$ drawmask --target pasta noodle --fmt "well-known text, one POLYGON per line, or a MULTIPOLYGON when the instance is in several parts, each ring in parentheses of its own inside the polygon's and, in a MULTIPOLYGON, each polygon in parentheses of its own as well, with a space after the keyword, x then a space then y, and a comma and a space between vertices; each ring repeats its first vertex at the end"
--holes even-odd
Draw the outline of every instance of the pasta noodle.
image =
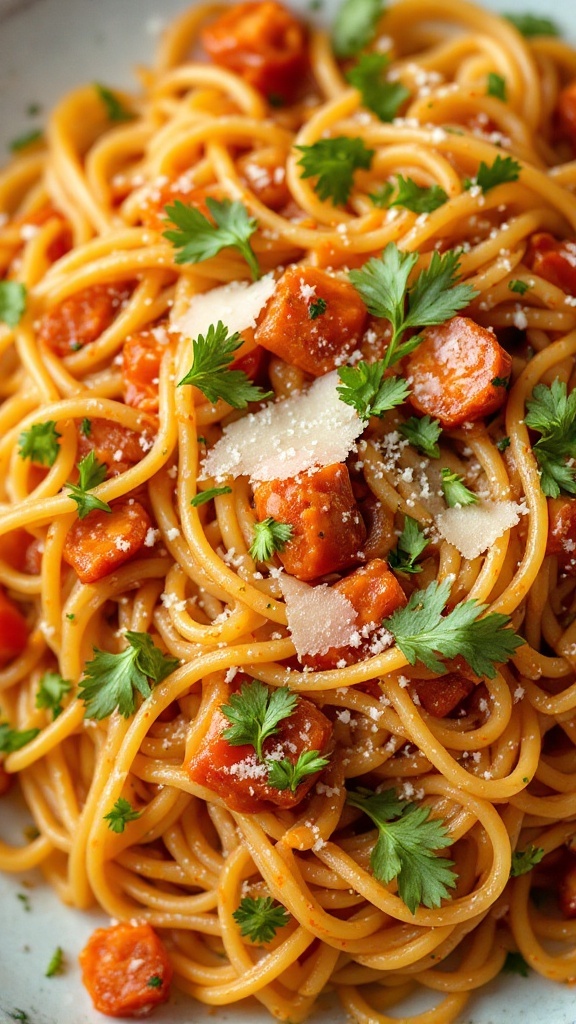
MULTIPOLYGON (((277 1020, 304 1021, 327 989, 360 1024, 402 1020, 446 1024, 519 953, 532 970, 559 982, 574 981, 574 923, 557 913, 574 881, 570 846, 576 831, 576 695, 574 418, 567 397, 576 380, 575 143, 576 50, 546 30, 527 38, 510 22, 462 0, 399 0, 382 12, 355 49, 335 57, 329 32, 309 27, 303 48, 277 79, 273 61, 276 3, 256 8, 263 65, 216 52, 223 5, 198 4, 174 21, 135 96, 88 84, 63 97, 49 118, 45 139, 25 144, 0 178, 2 288, 0 335, 0 584, 1 788, 17 777, 35 830, 23 847, 0 841, 0 869, 11 873, 38 867, 64 903, 84 910, 95 904, 117 921, 148 923, 162 937, 180 990, 210 1006, 228 1006, 254 996, 277 1020), (402 278, 403 254, 412 254, 408 309, 417 306, 415 281, 433 277, 448 252, 457 266, 445 287, 466 287, 465 299, 437 319, 413 322, 401 368, 412 394, 362 417, 332 391, 335 420, 323 428, 327 398, 318 398, 305 441, 303 402, 351 379, 345 375, 387 357, 393 331, 367 300, 366 269, 396 258, 395 287, 402 278), (394 615, 415 613, 422 594, 446 593, 442 618, 472 600, 523 639, 482 673, 461 636, 434 662, 410 653, 394 615), (389 833, 366 818, 367 792, 400 801, 386 821, 419 821, 435 834, 425 865, 454 863, 440 896, 406 896, 411 867, 384 872, 374 845, 389 833), (303 715, 299 737, 270 755, 278 734, 247 759, 213 729, 254 679, 275 695, 303 715), (247 440, 241 403, 181 381, 200 364, 199 343, 222 321, 221 352, 240 318, 241 349, 223 361, 252 388, 247 440), (123 714, 119 688, 105 714, 93 689, 95 651, 133 656, 145 633, 155 643, 123 714), (352 142, 364 146, 340 201, 305 162, 326 140, 339 140, 345 152, 331 157, 341 175, 352 142), (294 552, 304 506, 319 519, 336 499, 344 510, 334 544, 343 557, 323 562, 311 533, 294 552), (370 570, 386 581, 387 608, 367 627, 349 589, 370 570), (233 208, 253 225, 187 259, 185 247, 233 208), (250 898, 284 908, 265 941, 241 927, 238 909, 250 898), (253 787, 304 752, 322 759, 300 785, 253 787), (282 467, 307 446, 342 445, 345 416, 354 436, 342 454, 282 467), (287 534, 258 557, 254 524, 273 521, 289 513, 287 534), (439 430, 426 449, 402 430, 409 418, 430 413, 439 430), (305 302, 315 356, 296 349, 297 302, 305 302), (555 405, 551 442, 530 411, 544 392, 555 405), (407 522, 423 542, 411 562, 399 551, 407 522), (474 322, 460 343, 443 324, 458 314, 474 322), (468 392, 455 394, 466 346, 470 355, 468 392), (500 363, 478 384, 484 345, 500 363), (253 257, 268 297, 258 303, 250 277, 253 257), (423 1015, 409 1009, 411 996, 425 992, 431 1001, 423 1015), (336 317, 337 346, 320 335, 336 317), (338 634, 351 607, 356 633, 338 634), (507 172, 491 183, 481 176, 503 166, 507 172), (436 330, 435 364, 425 361, 436 330), (314 622, 327 642, 309 640, 314 622)), ((241 19, 226 30, 240 51, 245 43, 241 19)), ((397 386, 385 366, 376 389, 397 386)))

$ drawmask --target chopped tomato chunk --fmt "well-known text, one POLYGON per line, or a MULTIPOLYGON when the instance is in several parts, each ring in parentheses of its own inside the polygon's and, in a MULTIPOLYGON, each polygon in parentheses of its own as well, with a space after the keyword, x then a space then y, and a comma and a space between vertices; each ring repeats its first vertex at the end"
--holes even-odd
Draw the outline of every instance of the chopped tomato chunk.
MULTIPOLYGON (((280 790, 267 784, 268 770, 265 764, 258 762, 254 748, 249 744, 233 746, 221 735, 232 723, 218 710, 214 715, 200 748, 185 765, 193 781, 212 790, 222 797, 231 809, 247 813, 256 813, 270 809, 274 805, 284 808, 293 807, 302 800, 316 780, 317 775, 305 777, 293 794, 290 789, 280 790)), ((314 704, 305 698, 299 698, 293 714, 279 723, 279 731, 264 742, 263 751, 267 758, 273 753, 279 760, 285 757, 295 764, 301 754, 311 750, 324 751, 331 736, 332 724, 314 704)))
POLYGON ((99 418, 89 419, 89 427, 85 425, 85 431, 79 424, 77 456, 79 461, 93 450, 98 461, 107 464, 110 476, 115 476, 139 462, 145 451, 150 445, 150 437, 145 441, 144 448, 140 442, 140 434, 112 421, 99 418))
POLYGON ((129 298, 130 290, 125 286, 113 284, 105 285, 99 284, 88 287, 69 297, 43 315, 39 327, 39 337, 58 357, 63 357, 95 341, 111 325, 122 305, 129 298))
POLYGON ((548 499, 549 526, 546 553, 556 555, 562 570, 570 575, 576 575, 576 498, 563 497, 548 499))
POLYGON ((161 361, 166 349, 166 344, 159 340, 154 330, 144 330, 127 338, 123 347, 123 361, 122 368, 124 403, 152 414, 157 413, 158 409, 159 374, 161 361))
POLYGON ((367 311, 357 291, 347 282, 333 277, 325 271, 309 266, 292 266, 283 274, 256 330, 255 338, 260 345, 313 376, 321 376, 341 364, 360 341, 367 318, 367 311))
POLYGON ((278 147, 269 147, 253 151, 240 157, 237 164, 239 173, 248 186, 265 206, 276 211, 283 209, 290 201, 291 196, 286 182, 285 167, 287 153, 278 147))
POLYGON ((573 81, 559 93, 556 111, 556 121, 559 135, 571 143, 574 149, 576 149, 576 81, 573 81))
POLYGON ((1 760, 0 761, 0 797, 6 795, 12 787, 15 776, 12 774, 7 772, 1 760))
POLYGON ((413 681, 412 685, 417 694, 423 708, 431 715, 438 718, 447 717, 474 689, 474 682, 458 672, 452 672, 435 679, 413 681))
POLYGON ((185 179, 180 178, 157 187, 153 187, 145 200, 140 213, 140 218, 144 226, 163 232, 173 227, 166 212, 166 206, 172 205, 177 201, 198 210, 206 217, 211 218, 206 202, 207 198, 221 200, 226 197, 221 186, 214 184, 201 187, 194 187, 186 183, 185 179))
POLYGON ((4 561, 11 567, 20 572, 24 572, 28 571, 26 567, 29 548, 35 539, 25 529, 16 529, 0 536, 0 559, 4 561))
POLYGON ((130 499, 114 505, 110 513, 100 510, 94 510, 83 519, 76 520, 67 534, 63 552, 64 558, 75 570, 82 583, 93 583, 110 573, 136 554, 142 548, 148 531, 152 524, 147 512, 139 502, 130 499))
POLYGON ((277 96, 283 99, 290 99, 299 87, 306 67, 306 38, 304 28, 292 14, 274 0, 263 0, 263 2, 250 2, 234 5, 213 22, 206 27, 202 34, 202 42, 207 53, 214 62, 240 75, 252 86, 267 96, 277 96))
POLYGON ((494 334, 467 318, 457 316, 441 325, 428 328, 424 331, 424 341, 408 356, 406 376, 413 389, 408 401, 417 409, 439 419, 443 427, 452 428, 485 416, 497 410, 505 402, 507 394, 505 384, 509 377, 512 363, 510 355, 500 346, 494 334))
POLYGON ((536 275, 548 281, 570 295, 576 295, 576 242, 568 240, 559 241, 550 234, 543 232, 532 236, 526 258, 526 263, 536 275))
POLYGON ((292 538, 278 555, 288 573, 302 580, 310 580, 329 573, 343 570, 362 560, 362 545, 366 537, 366 529, 352 491, 348 469, 344 464, 338 463, 322 468, 311 476, 304 474, 283 480, 274 480, 260 484, 255 488, 254 495, 257 514, 261 521, 269 517, 293 527, 292 538))
POLYGON ((121 923, 111 927, 96 929, 79 955, 83 981, 97 1010, 111 1017, 143 1016, 156 1006, 168 1000, 173 971, 168 955, 162 942, 150 925, 146 923, 138 924, 121 923))
POLYGON ((26 646, 28 634, 28 630, 25 618, 15 603, 6 595, 4 591, 0 589, 0 665, 5 664, 22 653, 26 646))
MULTIPOLYGON (((334 588, 350 601, 357 613, 356 624, 360 633, 368 631, 367 627, 372 627, 372 632, 380 627, 382 620, 388 617, 396 609, 405 605, 407 601, 404 591, 384 560, 374 559, 335 584, 334 588)), ((369 655, 373 639, 368 635, 358 647, 330 648, 324 655, 305 656, 301 661, 306 665, 318 671, 336 668, 342 661, 348 664, 354 663, 369 655)))

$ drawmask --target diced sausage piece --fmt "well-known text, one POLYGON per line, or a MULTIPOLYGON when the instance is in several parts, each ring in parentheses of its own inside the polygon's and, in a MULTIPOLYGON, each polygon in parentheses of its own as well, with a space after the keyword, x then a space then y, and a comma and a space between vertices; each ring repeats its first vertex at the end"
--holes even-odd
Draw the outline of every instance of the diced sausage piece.
POLYGON ((263 2, 250 2, 234 5, 217 19, 206 27, 202 34, 202 43, 209 57, 216 63, 240 75, 252 86, 266 96, 277 96, 283 99, 290 99, 300 86, 306 66, 306 38, 304 28, 291 13, 274 0, 263 0, 263 2))
MULTIPOLYGON (((378 628, 384 619, 391 615, 394 610, 405 605, 407 601, 404 591, 384 560, 374 559, 367 564, 357 569, 334 585, 334 589, 338 591, 350 601, 357 613, 356 624, 360 632, 368 632, 367 627, 378 628)), ((319 671, 336 668, 342 662, 352 664, 361 660, 370 653, 371 639, 368 635, 358 647, 330 648, 324 655, 305 656, 301 659, 304 665, 319 671)))
POLYGON ((368 313, 357 291, 347 282, 330 276, 327 272, 311 266, 292 266, 283 274, 256 330, 255 338, 258 343, 291 364, 316 377, 327 373, 343 363, 362 337, 368 313))
POLYGON ((559 882, 558 897, 561 911, 564 916, 569 919, 576 918, 576 858, 571 854, 569 862, 564 871, 559 882))
POLYGON ((130 289, 125 286, 113 284, 106 285, 98 284, 86 288, 67 298, 43 315, 40 321, 38 334, 40 340, 58 356, 63 357, 98 339, 103 332, 112 324, 122 305, 130 295, 130 289))
POLYGON ((562 497, 548 499, 549 524, 546 553, 558 556, 558 560, 562 570, 570 575, 576 575, 576 498, 562 497))
POLYGON ((255 488, 254 495, 257 514, 260 521, 270 517, 293 526, 292 538, 279 553, 279 557, 288 573, 302 580, 309 581, 323 575, 349 568, 362 559, 362 545, 366 536, 366 529, 352 491, 348 470, 344 464, 338 463, 323 468, 310 476, 304 474, 283 480, 273 480, 260 484, 255 488))
POLYGON ((406 376, 413 390, 408 400, 416 409, 440 420, 442 427, 449 429, 488 415, 502 406, 507 396, 505 382, 509 379, 512 363, 511 357, 499 344, 494 334, 465 317, 455 317, 441 325, 428 328, 424 331, 424 340, 407 359, 406 376))
POLYGON ((143 225, 156 231, 163 232, 174 228, 167 215, 166 208, 178 201, 201 212, 206 217, 212 219, 206 204, 208 197, 221 201, 225 198, 225 194, 221 186, 214 184, 201 187, 188 187, 183 179, 177 179, 156 187, 152 187, 140 211, 140 219, 143 225))
POLYGON ((475 686, 474 682, 458 672, 452 672, 435 679, 413 681, 411 685, 417 694, 421 705, 431 716, 438 718, 443 718, 449 715, 457 706, 463 700, 471 693, 475 686))
POLYGON ((290 201, 291 196, 286 182, 285 167, 287 153, 278 147, 268 147, 253 151, 240 157, 237 163, 238 171, 248 186, 265 206, 276 211, 283 209, 290 201))
POLYGON ((0 797, 6 795, 12 787, 15 776, 12 774, 7 772, 1 760, 0 761, 0 797))
POLYGON ((550 234, 543 232, 532 236, 526 258, 526 263, 534 274, 548 281, 570 295, 576 295, 576 242, 568 240, 559 241, 550 234))
POLYGON ((79 424, 77 455, 78 462, 93 450, 98 461, 107 465, 110 476, 115 476, 139 462, 145 452, 151 445, 150 437, 146 439, 143 447, 140 442, 141 435, 122 425, 109 420, 95 418, 89 420, 89 424, 79 424))
POLYGON ((166 345, 159 341, 153 330, 144 330, 127 338, 123 347, 122 377, 123 381, 123 395, 125 403, 152 414, 157 413, 159 400, 159 377, 161 360, 166 350, 166 345))
POLYGON ((3 665, 22 653, 26 646, 28 634, 28 630, 25 618, 15 603, 8 598, 4 591, 0 589, 0 665, 3 665))
POLYGON ((559 93, 556 109, 556 121, 559 135, 571 143, 576 151, 576 81, 573 81, 559 93))
POLYGON ((83 519, 76 520, 67 534, 63 552, 64 559, 73 567, 82 583, 93 583, 107 575, 132 557, 142 548, 148 531, 152 525, 147 512, 139 502, 133 500, 117 503, 110 513, 100 510, 93 510, 83 519))
POLYGON ((156 1006, 168 1000, 173 969, 163 943, 148 923, 135 924, 121 923, 111 927, 96 929, 79 955, 83 982, 97 1011, 112 1017, 144 1016, 156 1006))
MULTIPOLYGON (((214 715, 200 748, 184 766, 193 781, 217 793, 234 810, 247 813, 256 813, 271 809, 272 805, 289 808, 299 804, 316 780, 318 775, 305 777, 293 794, 289 788, 281 790, 267 784, 268 767, 259 761, 252 745, 231 745, 221 734, 232 725, 219 709, 214 715)), ((287 757, 294 765, 301 754, 311 750, 325 751, 332 732, 332 724, 313 703, 300 697, 293 714, 279 723, 279 731, 263 743, 264 756, 281 760, 287 757)))

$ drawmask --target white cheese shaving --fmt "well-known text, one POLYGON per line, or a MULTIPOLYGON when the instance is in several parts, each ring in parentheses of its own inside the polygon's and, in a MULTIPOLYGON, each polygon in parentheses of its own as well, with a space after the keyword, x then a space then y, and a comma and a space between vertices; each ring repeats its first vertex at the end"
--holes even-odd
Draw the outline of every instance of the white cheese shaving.
POLYGON ((269 274, 253 284, 243 281, 234 281, 224 286, 193 296, 187 310, 181 316, 172 318, 171 327, 189 338, 195 339, 200 335, 205 335, 211 324, 215 325, 220 319, 231 334, 256 327, 257 317, 274 292, 276 285, 273 274, 269 274))
POLYGON ((286 604, 288 627, 298 655, 302 657, 306 655, 324 654, 332 647, 344 647, 351 643, 356 634, 356 612, 350 601, 339 592, 326 584, 313 587, 292 577, 283 574, 280 578, 280 585, 286 604))
POLYGON ((486 501, 476 505, 471 505, 460 508, 447 508, 438 515, 435 520, 437 528, 442 537, 457 548, 466 559, 473 559, 489 549, 496 540, 507 530, 517 525, 521 515, 526 513, 525 507, 513 501, 494 502, 486 501))
POLYGON ((335 371, 317 379, 308 391, 300 393, 278 403, 271 403, 259 412, 232 423, 226 428, 223 436, 207 454, 203 467, 203 478, 247 475, 258 481, 289 478, 310 469, 344 461, 354 446, 355 440, 363 432, 364 424, 354 409, 340 400, 336 389, 339 379, 335 371))

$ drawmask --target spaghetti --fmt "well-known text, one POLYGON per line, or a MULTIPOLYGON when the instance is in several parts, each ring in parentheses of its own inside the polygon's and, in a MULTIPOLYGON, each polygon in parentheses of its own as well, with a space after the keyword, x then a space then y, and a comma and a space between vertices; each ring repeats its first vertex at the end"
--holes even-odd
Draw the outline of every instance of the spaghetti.
POLYGON ((136 97, 88 85, 66 95, 51 115, 45 139, 28 144, 0 177, 2 289, 0 594, 1 783, 17 778, 37 831, 22 848, 0 842, 0 868, 14 873, 38 866, 66 905, 102 908, 110 916, 161 937, 140 992, 115 1002, 85 951, 85 978, 105 1013, 138 1012, 167 995, 171 974, 184 993, 215 1007, 255 997, 279 1020, 303 1021, 327 988, 358 1023, 383 1022, 417 990, 433 993, 433 1009, 402 1020, 456 1021, 472 994, 496 976, 514 952, 547 978, 572 982, 576 966, 570 917, 576 811, 574 560, 576 537, 573 386, 576 345, 576 163, 576 52, 544 25, 536 35, 461 0, 400 0, 384 12, 347 1, 333 36, 304 26, 275 3, 195 6, 170 27, 136 97))

